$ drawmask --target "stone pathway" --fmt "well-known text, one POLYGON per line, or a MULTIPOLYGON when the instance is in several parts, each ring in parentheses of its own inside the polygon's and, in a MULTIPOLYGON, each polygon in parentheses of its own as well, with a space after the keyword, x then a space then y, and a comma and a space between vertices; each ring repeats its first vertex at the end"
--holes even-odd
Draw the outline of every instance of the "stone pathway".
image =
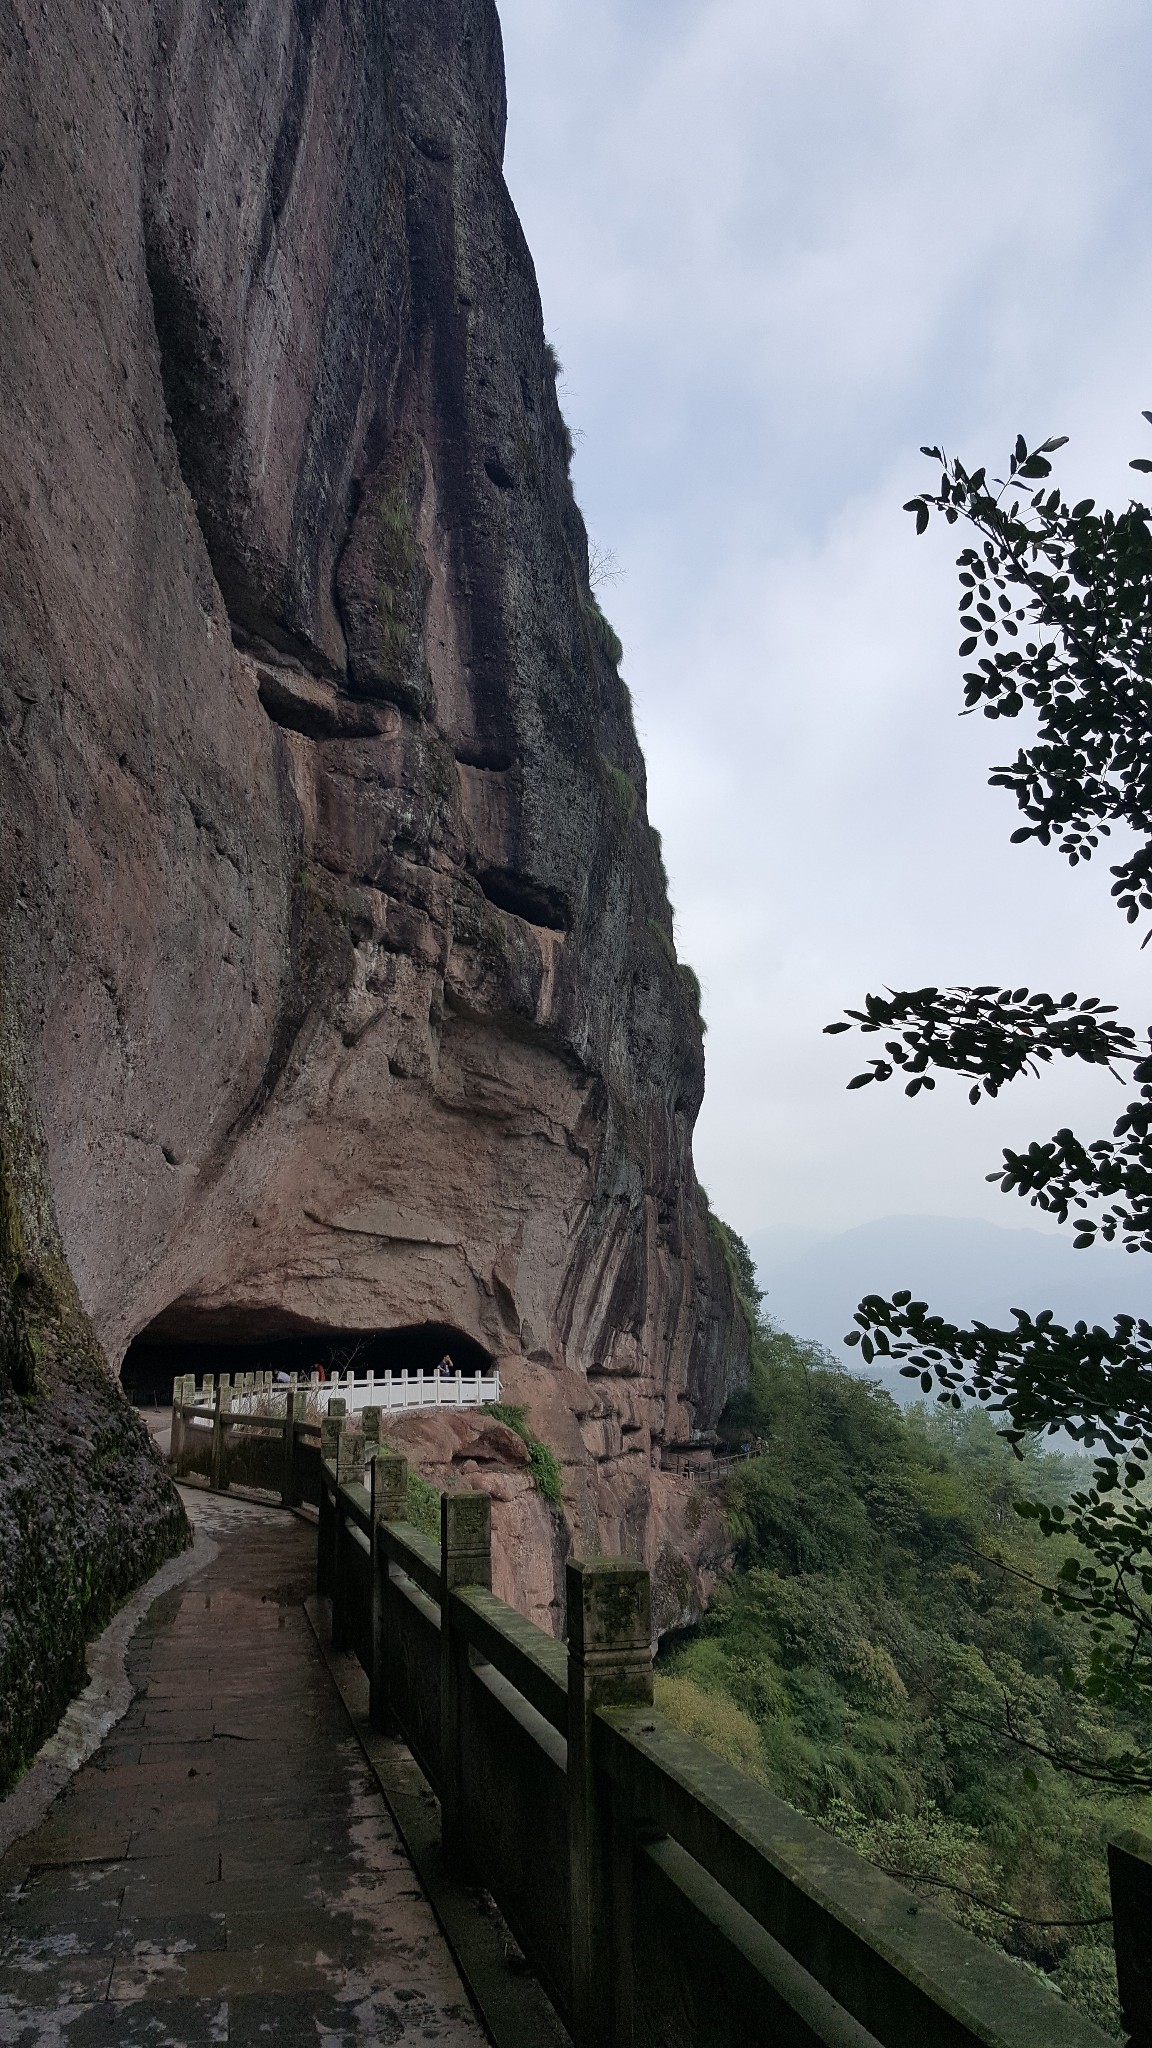
POLYGON ((128 1663, 138 1697, 38 1828, 0 1857, 0 2043, 6 2048, 199 2048, 202 2043, 353 2048, 353 2044, 441 2043, 451 2048, 482 2048, 484 2038, 429 1906, 400 1845, 301 1607, 314 1577, 315 1533, 290 1515, 188 1490, 189 1512, 220 1549, 204 1571, 155 1603, 132 1641, 128 1663))

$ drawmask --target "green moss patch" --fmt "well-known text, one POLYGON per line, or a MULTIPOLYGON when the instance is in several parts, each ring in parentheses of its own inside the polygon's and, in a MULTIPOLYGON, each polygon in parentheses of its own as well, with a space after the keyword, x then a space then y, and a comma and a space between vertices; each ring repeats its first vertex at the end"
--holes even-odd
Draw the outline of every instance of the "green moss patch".
POLYGON ((503 1423, 517 1434, 525 1444, 529 1453, 529 1467, 537 1491, 553 1505, 560 1506, 563 1500, 563 1478, 562 1467, 551 1449, 533 1434, 527 1422, 526 1408, 522 1405, 502 1403, 486 1404, 482 1412, 503 1423))

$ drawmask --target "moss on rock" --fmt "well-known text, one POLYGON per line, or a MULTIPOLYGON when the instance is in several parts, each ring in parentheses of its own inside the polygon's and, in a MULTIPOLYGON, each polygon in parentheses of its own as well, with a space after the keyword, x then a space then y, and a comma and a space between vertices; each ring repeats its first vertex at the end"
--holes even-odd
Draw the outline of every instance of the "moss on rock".
POLYGON ((22 1105, 17 1047, 0 999, 0 1794, 14 1781, 85 1680, 85 1645, 140 1583, 191 1539, 183 1506, 141 1420, 110 1373, 60 1247, 37 1139, 22 1105))

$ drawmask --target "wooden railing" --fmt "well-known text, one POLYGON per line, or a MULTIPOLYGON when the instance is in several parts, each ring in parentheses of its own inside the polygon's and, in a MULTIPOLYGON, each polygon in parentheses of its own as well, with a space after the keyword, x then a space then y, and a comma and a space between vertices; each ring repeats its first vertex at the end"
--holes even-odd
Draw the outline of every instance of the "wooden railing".
MULTIPOLYGON (((490 1891, 579 2048, 756 2048, 1102 2048, 1106 2037, 1006 1956, 978 1942, 653 1711, 649 1575, 630 1560, 599 1559, 567 1565, 568 1643, 565 1648, 491 1594, 490 1499, 485 1493, 443 1494, 439 1547, 406 1521, 406 1460, 381 1449, 365 1466, 365 1440, 335 1417, 321 1424, 318 1591, 331 1601, 334 1646, 356 1655, 368 1675, 373 1724, 404 1737, 440 1800, 445 1856, 490 1891)), ((1134 2041, 1152 2046, 1148 1932, 1152 1921, 1152 1845, 1130 1837, 1111 1853, 1121 1989, 1134 2041)))

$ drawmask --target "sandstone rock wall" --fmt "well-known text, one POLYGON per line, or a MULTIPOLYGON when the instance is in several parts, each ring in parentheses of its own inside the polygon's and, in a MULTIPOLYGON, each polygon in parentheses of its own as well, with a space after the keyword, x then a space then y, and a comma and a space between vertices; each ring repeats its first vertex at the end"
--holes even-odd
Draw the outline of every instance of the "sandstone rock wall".
POLYGON ((548 1512, 511 1456, 475 1460, 450 1432, 424 1446, 430 1471, 491 1481, 535 1557, 511 1592, 554 1622, 566 1542, 643 1553, 658 1571, 665 1622, 692 1609, 723 1545, 720 1528, 659 1468, 660 1446, 709 1429, 746 1354, 746 1334, 691 1166, 691 1135, 703 1088, 702 1034, 692 983, 677 967, 658 843, 646 822, 644 772, 613 636, 595 606, 532 264, 502 178, 504 74, 492 0, 0 0, 6 126, 0 144, 0 926, 6 975, 31 1070, 63 1245, 86 1310, 114 1365, 141 1328, 181 1338, 448 1323, 482 1343, 567 1469, 564 1521, 548 1512))

